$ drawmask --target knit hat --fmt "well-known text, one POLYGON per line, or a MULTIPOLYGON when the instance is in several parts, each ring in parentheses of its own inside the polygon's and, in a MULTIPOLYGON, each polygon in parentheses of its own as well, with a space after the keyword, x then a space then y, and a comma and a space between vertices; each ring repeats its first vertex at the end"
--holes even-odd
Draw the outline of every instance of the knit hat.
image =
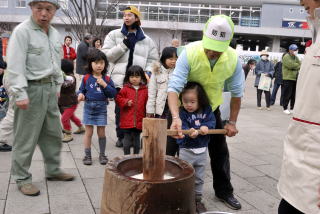
POLYGON ((289 47, 289 51, 290 50, 296 51, 298 48, 299 47, 295 44, 291 44, 289 47))
POLYGON ((122 12, 130 12, 134 14, 140 19, 141 19, 141 14, 139 10, 134 6, 129 6, 122 12))
POLYGON ((60 6, 57 0, 30 0, 28 4, 30 7, 32 3, 41 2, 48 2, 56 6, 57 10, 58 8, 59 10, 60 6))
POLYGON ((260 56, 267 55, 265 56, 269 56, 268 52, 266 50, 262 50, 260 54, 260 56))
POLYGON ((223 15, 215 15, 217 16, 212 16, 207 22, 205 25, 203 32, 203 36, 202 40, 203 46, 206 50, 207 49, 219 52, 223 52, 228 48, 231 41, 233 37, 234 31, 234 24, 229 16, 223 15))

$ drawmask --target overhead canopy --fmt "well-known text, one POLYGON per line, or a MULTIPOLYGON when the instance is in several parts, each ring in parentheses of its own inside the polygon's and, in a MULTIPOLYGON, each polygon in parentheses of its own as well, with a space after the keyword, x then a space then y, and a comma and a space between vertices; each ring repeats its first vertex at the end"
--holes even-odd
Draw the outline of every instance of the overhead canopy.
MULTIPOLYGON (((235 0, 201 0, 197 1, 197 4, 209 4, 234 5, 253 6, 261 6, 264 4, 284 4, 295 5, 299 5, 300 1, 298 0, 235 0)), ((195 4, 195 1, 193 0, 160 0, 162 1, 156 0, 140 0, 140 2, 162 2, 181 3, 190 3, 195 4)))

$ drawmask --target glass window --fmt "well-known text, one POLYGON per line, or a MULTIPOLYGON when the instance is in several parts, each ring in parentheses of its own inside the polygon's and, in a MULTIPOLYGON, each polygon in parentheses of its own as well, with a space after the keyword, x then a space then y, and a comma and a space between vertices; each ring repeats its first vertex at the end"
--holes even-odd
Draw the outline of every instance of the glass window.
POLYGON ((0 7, 8 7, 8 0, 0 0, 0 7))
MULTIPOLYGON (((170 7, 169 16, 169 21, 178 21, 179 8, 177 7, 170 7)), ((172 6, 174 3, 171 3, 172 6)))
POLYGON ((16 0, 16 7, 19 8, 25 8, 26 6, 26 0, 16 0))

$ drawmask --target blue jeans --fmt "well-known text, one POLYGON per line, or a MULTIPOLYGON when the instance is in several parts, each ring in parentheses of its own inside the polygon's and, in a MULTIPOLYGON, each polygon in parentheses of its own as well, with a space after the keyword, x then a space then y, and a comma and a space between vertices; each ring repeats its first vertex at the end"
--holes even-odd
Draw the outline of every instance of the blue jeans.
POLYGON ((282 84, 276 83, 274 83, 274 85, 271 97, 271 105, 275 105, 274 104, 276 100, 276 98, 277 92, 281 85, 281 89, 280 104, 282 107, 283 103, 283 91, 282 84))

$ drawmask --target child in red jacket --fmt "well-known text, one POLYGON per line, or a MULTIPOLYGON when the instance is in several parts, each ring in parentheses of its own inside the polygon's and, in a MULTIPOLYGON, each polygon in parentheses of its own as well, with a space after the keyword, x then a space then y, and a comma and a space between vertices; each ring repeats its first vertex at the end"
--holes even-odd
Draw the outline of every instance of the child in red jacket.
POLYGON ((142 120, 145 116, 146 112, 146 105, 148 97, 148 91, 146 85, 147 81, 143 69, 139 66, 135 65, 128 68, 124 80, 124 86, 117 95, 116 100, 117 103, 120 108, 120 127, 124 133, 124 138, 123 147, 125 155, 130 154, 130 147, 133 146, 134 150, 134 154, 139 154, 140 146, 140 135, 142 128, 142 120))

